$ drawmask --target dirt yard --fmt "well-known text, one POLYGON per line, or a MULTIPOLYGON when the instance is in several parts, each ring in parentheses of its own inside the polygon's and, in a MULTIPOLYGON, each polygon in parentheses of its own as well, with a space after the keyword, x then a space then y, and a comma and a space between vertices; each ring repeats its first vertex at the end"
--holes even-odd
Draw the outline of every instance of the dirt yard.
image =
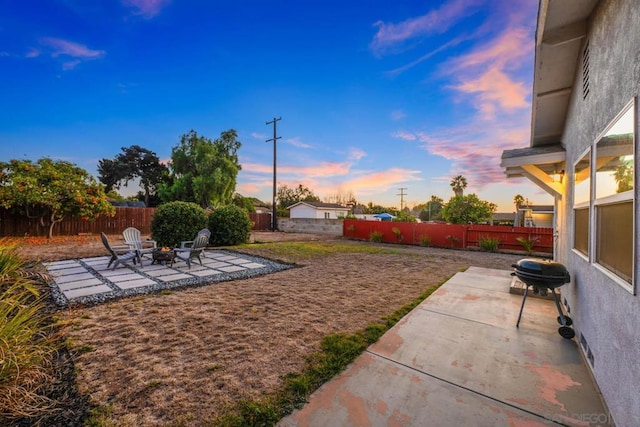
MULTIPOLYGON (((509 269, 521 256, 429 248, 396 246, 347 241, 322 241, 322 237, 283 235, 277 240, 320 240, 298 245, 287 242, 246 245, 239 250, 247 253, 296 264, 300 267, 260 277, 159 294, 120 300, 99 306, 65 309, 60 312, 63 321, 68 323, 66 333, 77 352, 76 365, 78 388, 94 404, 107 409, 109 420, 118 426, 207 425, 220 413, 221 409, 243 398, 257 398, 273 392, 281 386, 283 375, 302 370, 309 354, 318 348, 321 338, 327 334, 341 331, 354 332, 392 312, 448 277, 472 265, 492 268, 509 269), (363 253, 359 250, 363 245, 383 249, 377 253, 363 253)), ((81 245, 61 244, 56 248, 24 248, 23 253, 30 258, 53 259, 106 254, 98 240, 81 245)), ((266 236, 254 236, 254 241, 267 242, 266 236)))

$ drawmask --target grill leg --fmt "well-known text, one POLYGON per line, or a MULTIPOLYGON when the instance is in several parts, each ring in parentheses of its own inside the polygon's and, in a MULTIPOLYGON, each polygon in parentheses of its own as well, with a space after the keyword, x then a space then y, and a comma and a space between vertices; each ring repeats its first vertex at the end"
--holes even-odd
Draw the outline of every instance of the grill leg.
POLYGON ((525 285, 525 289, 523 298, 516 326, 518 329, 521 318, 523 310, 528 293, 529 286, 526 283, 525 285))
POLYGON ((559 314, 560 320, 560 322, 562 326, 566 326, 567 322, 562 310, 558 296, 553 288, 551 288, 551 292, 552 292, 555 303, 556 306, 559 314))

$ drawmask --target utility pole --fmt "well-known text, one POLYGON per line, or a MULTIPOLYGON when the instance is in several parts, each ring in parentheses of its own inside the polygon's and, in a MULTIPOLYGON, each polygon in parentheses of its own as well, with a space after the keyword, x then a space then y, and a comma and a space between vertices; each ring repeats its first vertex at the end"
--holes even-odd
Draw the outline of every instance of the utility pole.
POLYGON ((407 189, 406 187, 405 187, 397 189, 401 192, 398 194, 401 198, 401 202, 400 209, 401 212, 403 210, 404 198, 407 194, 403 191, 407 189))
POLYGON ((277 136, 277 122, 281 120, 281 117, 277 118, 274 117, 273 121, 266 122, 266 125, 273 124, 273 138, 266 140, 266 142, 273 142, 273 186, 272 209, 272 231, 277 231, 278 228, 277 223, 276 193, 276 141, 282 137, 277 136))

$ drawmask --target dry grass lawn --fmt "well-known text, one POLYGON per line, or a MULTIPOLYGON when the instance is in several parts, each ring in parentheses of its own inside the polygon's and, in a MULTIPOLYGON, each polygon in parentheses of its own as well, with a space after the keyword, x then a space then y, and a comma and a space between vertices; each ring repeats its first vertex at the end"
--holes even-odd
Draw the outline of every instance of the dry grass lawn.
POLYGON ((61 319, 68 324, 66 333, 79 354, 76 361, 78 387, 95 404, 108 409, 108 420, 118 426, 188 425, 209 425, 224 408, 244 398, 259 398, 279 390, 284 375, 302 370, 307 356, 318 349, 321 338, 327 334, 341 331, 354 332, 382 318, 455 273, 472 265, 506 269, 521 256, 427 248, 369 244, 365 242, 333 241, 293 243, 288 242, 245 245, 240 251, 296 264, 300 267, 260 277, 121 300, 98 306, 61 310, 61 319))

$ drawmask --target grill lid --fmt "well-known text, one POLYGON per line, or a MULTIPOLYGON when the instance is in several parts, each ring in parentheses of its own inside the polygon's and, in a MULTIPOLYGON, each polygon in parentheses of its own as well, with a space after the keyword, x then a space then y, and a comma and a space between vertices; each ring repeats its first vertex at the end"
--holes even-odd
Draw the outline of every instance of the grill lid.
POLYGON ((517 270, 515 271, 527 276, 534 277, 539 279, 562 280, 564 284, 570 282, 570 276, 565 266, 560 263, 545 259, 531 258, 520 259, 516 264, 511 265, 517 270))

